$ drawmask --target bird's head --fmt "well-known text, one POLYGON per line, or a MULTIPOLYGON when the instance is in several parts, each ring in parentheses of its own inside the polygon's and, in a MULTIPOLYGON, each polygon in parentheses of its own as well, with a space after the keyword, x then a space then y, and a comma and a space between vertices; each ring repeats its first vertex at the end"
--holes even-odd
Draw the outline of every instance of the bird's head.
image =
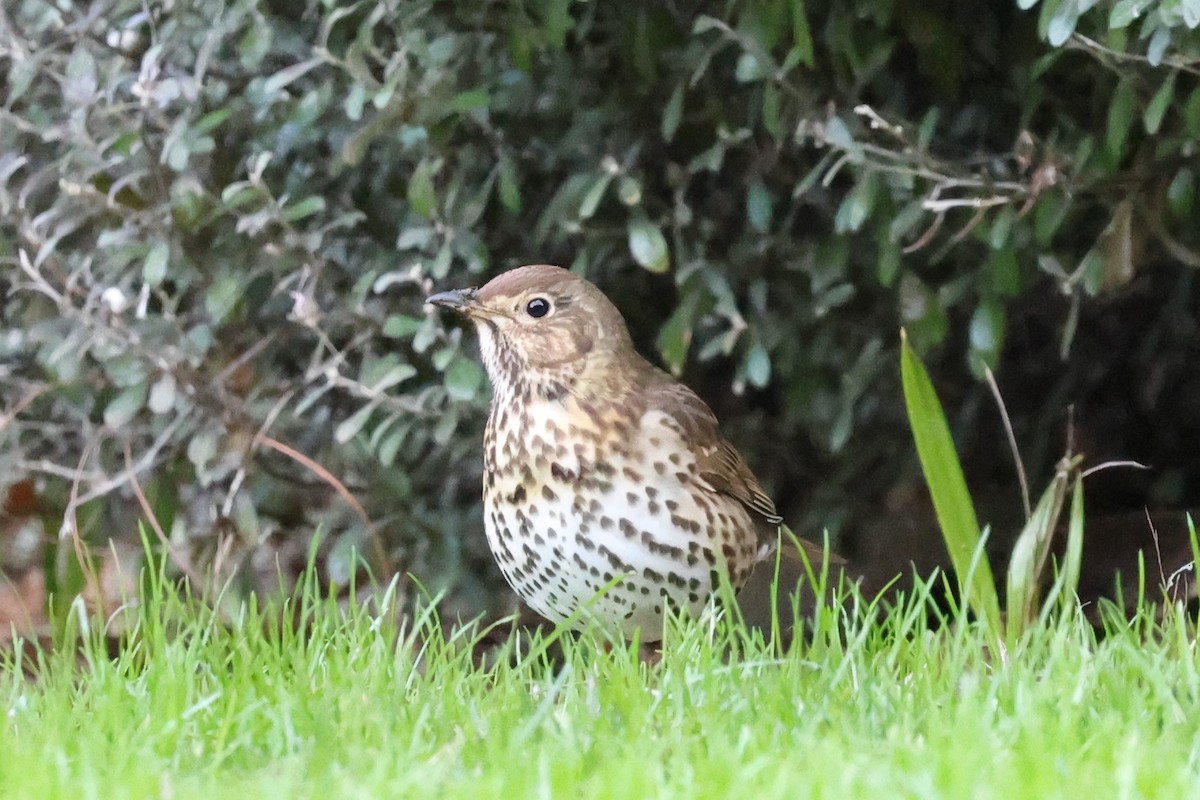
POLYGON ((567 391, 586 395, 583 385, 601 385, 616 365, 630 360, 641 361, 633 347, 622 315, 601 291, 585 279, 557 266, 535 265, 513 269, 498 276, 479 289, 465 289, 434 294, 425 302, 463 314, 476 325, 485 367, 497 392, 527 389, 551 397, 567 391))

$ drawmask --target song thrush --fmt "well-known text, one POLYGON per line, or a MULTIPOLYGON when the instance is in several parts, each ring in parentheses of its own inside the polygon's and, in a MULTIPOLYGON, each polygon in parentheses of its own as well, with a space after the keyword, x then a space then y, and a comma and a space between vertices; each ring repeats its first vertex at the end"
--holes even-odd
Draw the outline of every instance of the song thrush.
POLYGON ((715 415, 695 393, 637 354, 619 310, 592 283, 560 267, 535 264, 505 272, 482 287, 434 294, 426 302, 464 314, 478 330, 483 361, 494 391, 484 442, 484 525, 490 547, 508 583, 533 609, 556 623, 583 609, 582 620, 593 618, 629 637, 638 629, 644 642, 661 639, 664 606, 699 613, 725 573, 735 589, 776 543, 781 518, 738 451, 720 435, 715 415))

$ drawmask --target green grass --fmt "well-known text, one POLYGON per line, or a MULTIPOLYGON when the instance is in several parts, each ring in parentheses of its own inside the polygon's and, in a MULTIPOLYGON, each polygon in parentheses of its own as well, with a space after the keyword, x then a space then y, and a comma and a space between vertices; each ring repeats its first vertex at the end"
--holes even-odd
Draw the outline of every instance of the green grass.
POLYGON ((630 649, 564 637, 555 660, 543 656, 538 639, 498 654, 494 667, 475 667, 469 633, 446 637, 427 616, 404 629, 364 610, 341 612, 331 603, 306 603, 301 614, 307 634, 281 633, 251 607, 224 623, 161 590, 141 612, 133 642, 112 658, 83 635, 82 658, 65 650, 43 656, 32 680, 10 663, 0 666, 0 797, 357 797, 744 798, 1041 797, 1190 797, 1200 781, 1200 674, 1192 623, 1183 612, 1168 611, 1164 622, 1116 623, 1100 638, 1076 614, 1032 630, 999 660, 984 628, 951 620, 931 630, 920 598, 884 616, 826 609, 813 623, 811 636, 782 654, 720 620, 673 627, 660 664, 644 665, 630 649))

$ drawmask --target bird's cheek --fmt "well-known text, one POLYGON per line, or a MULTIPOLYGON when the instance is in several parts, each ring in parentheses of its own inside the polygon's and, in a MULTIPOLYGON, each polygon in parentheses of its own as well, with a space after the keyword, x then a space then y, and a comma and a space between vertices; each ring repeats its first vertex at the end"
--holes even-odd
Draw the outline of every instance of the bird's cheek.
POLYGON ((574 355, 581 358, 586 356, 594 350, 595 343, 593 338, 585 332, 581 331, 577 331, 572 333, 574 349, 574 355))

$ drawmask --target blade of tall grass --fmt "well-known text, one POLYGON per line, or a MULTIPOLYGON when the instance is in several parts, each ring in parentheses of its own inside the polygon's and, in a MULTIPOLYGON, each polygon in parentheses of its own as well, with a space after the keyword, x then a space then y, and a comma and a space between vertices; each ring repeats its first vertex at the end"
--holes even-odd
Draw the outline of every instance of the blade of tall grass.
POLYGON ((965 604, 983 620, 997 636, 1001 631, 999 604, 992 571, 982 552, 983 537, 943 410, 927 372, 902 329, 901 336, 901 375, 906 408, 918 455, 942 533, 958 576, 965 604))

